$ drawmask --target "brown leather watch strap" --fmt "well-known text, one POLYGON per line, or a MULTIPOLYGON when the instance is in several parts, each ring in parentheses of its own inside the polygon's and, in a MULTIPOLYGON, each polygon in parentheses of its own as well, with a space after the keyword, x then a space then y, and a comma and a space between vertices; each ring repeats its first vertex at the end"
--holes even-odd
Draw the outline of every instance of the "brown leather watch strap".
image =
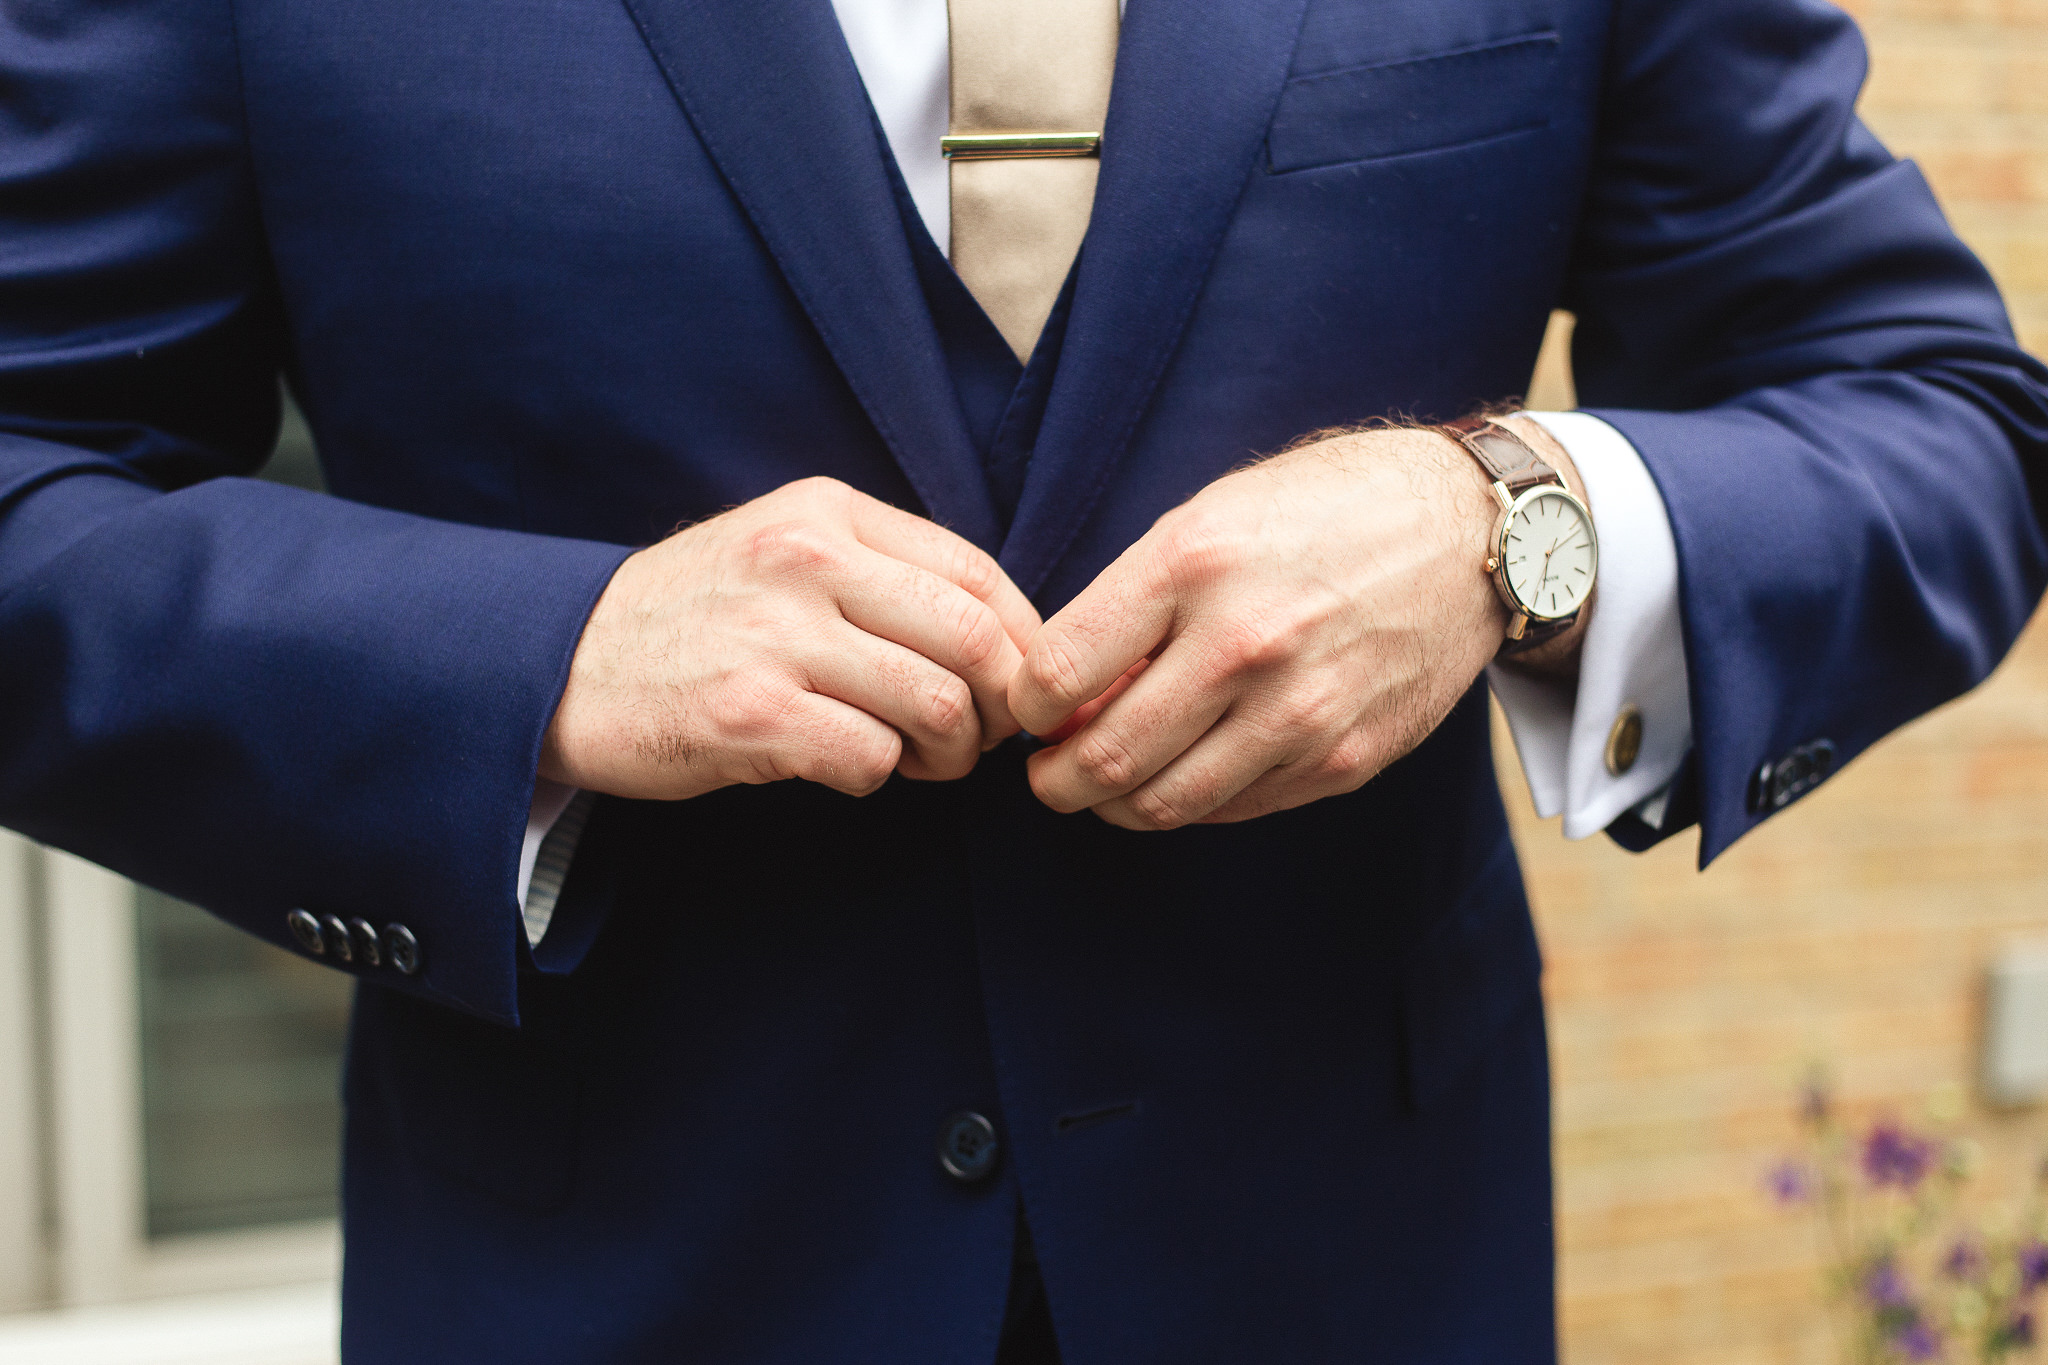
MULTIPOLYGON (((1510 500, 1532 486, 1549 483, 1568 490, 1564 478, 1528 443, 1506 426, 1484 417, 1469 417, 1445 424, 1439 430, 1456 441, 1506 490, 1510 500)), ((1511 613, 1510 630, 1514 632, 1500 647, 1497 657, 1506 659, 1535 648, 1572 628, 1580 613, 1556 620, 1537 619, 1514 601, 1506 586, 1497 579, 1497 586, 1511 613)))
POLYGON ((1538 483, 1564 484, 1562 477, 1535 449, 1509 428, 1484 417, 1467 417, 1444 425, 1441 429, 1457 441, 1513 496, 1538 483))
POLYGON ((1535 648, 1564 633, 1576 623, 1577 613, 1570 617, 1548 621, 1529 618, 1526 622, 1523 632, 1519 637, 1504 640, 1497 654, 1498 658, 1507 659, 1535 648))

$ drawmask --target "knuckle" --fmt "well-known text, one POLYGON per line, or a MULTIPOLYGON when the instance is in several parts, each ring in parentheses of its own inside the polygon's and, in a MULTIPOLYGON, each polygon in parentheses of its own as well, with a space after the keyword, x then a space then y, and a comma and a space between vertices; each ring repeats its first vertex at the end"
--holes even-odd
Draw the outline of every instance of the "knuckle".
POLYGON ((1081 735, 1074 757, 1075 765, 1084 780, 1096 787, 1108 790, 1121 790, 1131 784, 1137 773, 1136 759, 1126 744, 1112 731, 1098 728, 1095 732, 1081 735))
POLYGON ((1219 666, 1228 674, 1266 671, 1284 662, 1296 653, 1298 636, 1291 623, 1270 614, 1260 613, 1240 617, 1218 628, 1213 636, 1210 647, 1219 666))
POLYGON ((985 598, 993 593, 1001 577, 1001 570, 993 558, 964 540, 956 540, 951 547, 946 577, 976 598, 985 598))
POLYGON ((1083 695, 1085 688, 1082 661, 1070 635, 1063 630, 1046 629, 1035 643, 1025 665, 1027 682, 1037 691, 1056 703, 1072 707, 1091 699, 1083 695))
POLYGON ((790 576, 809 576, 825 571, 840 562, 841 550, 833 538, 816 526, 797 520, 774 521, 750 532, 744 544, 744 551, 751 562, 767 573, 790 576))
POLYGON ((835 726, 831 733, 821 736, 809 761, 802 766, 801 776, 855 795, 865 796, 880 788, 893 773, 900 756, 900 744, 890 732, 872 733, 865 729, 855 733, 835 726))
POLYGON ((1373 772, 1371 746, 1364 736, 1355 734, 1345 737, 1318 762, 1316 776, 1325 783, 1333 783, 1347 789, 1362 784, 1373 772))
POLYGON ((765 744, 780 734, 785 727, 789 709, 789 699, 767 679, 753 679, 725 689, 719 699, 715 715, 719 730, 736 743, 749 746, 765 744))
POLYGON ((992 610, 976 601, 961 605, 958 619, 953 624, 953 632, 962 665, 971 671, 981 672, 995 661, 1006 638, 1001 623, 992 610))
POLYGON ((921 718, 924 725, 937 737, 950 740, 961 735, 974 715, 974 702, 970 689, 957 677, 947 674, 931 684, 923 701, 921 718))
POLYGON ((900 744, 891 736, 885 733, 865 739, 857 748, 851 760, 851 770, 856 789, 862 794, 867 794, 881 787, 893 773, 900 757, 900 744))
POLYGON ((1179 828, 1189 823, 1193 813, 1168 795, 1150 786, 1133 793, 1127 799, 1136 822, 1143 828, 1156 831, 1165 831, 1179 828))
POLYGON ((1206 586, 1224 576, 1244 561, 1245 537, 1233 520, 1202 509, 1183 509, 1170 515, 1164 525, 1161 545, 1172 579, 1183 588, 1206 586))
POLYGON ((1319 689, 1303 687, 1291 690, 1275 703, 1274 721, 1279 731, 1291 737, 1320 735, 1335 722, 1338 710, 1338 698, 1319 689))

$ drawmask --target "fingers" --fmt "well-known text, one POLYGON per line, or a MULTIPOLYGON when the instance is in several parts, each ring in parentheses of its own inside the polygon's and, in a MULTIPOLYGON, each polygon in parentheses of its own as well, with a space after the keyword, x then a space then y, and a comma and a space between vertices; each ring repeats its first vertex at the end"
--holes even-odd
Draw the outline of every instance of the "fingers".
POLYGON ((1155 831, 1173 829, 1202 820, 1251 785, 1274 771, 1274 754, 1262 735, 1238 718, 1228 716, 1143 783, 1127 793, 1096 804, 1093 812, 1108 822, 1126 829, 1155 831))
POLYGON ((1384 750, 1374 750, 1363 735, 1352 735, 1312 763, 1298 762, 1273 767, 1199 819, 1200 823, 1228 823, 1239 822, 1356 790, 1380 771, 1390 759, 1384 750))
POLYGON ((1175 609, 1173 592, 1138 567, 1147 562, 1143 541, 1109 567, 1084 592, 1051 618, 1032 638, 1008 692, 1010 710, 1025 729, 1038 736, 1053 733, 1085 704, 1098 699, 1141 659, 1154 655, 1174 623, 1175 609))
POLYGON ((1138 789, 1199 741, 1230 708, 1231 692, 1206 681, 1190 663, 1187 651, 1170 648, 1067 741, 1033 755, 1028 764, 1033 790, 1045 804, 1062 813, 1094 807, 1138 789))
POLYGON ((1150 664, 1151 660, 1147 657, 1138 660, 1098 698, 1081 706, 1067 720, 1051 731, 1040 737, 1046 745, 1058 745, 1077 732, 1118 696, 1122 694, 1150 664))
POLYGON ((863 544, 884 555, 917 566, 957 586, 993 610, 1015 648, 1021 651, 1041 624, 1038 612, 992 557, 954 533, 934 523, 861 494, 851 502, 855 534, 863 544))
POLYGON ((960 778, 972 769, 980 752, 981 728, 972 691, 959 675, 915 651, 844 622, 825 628, 802 664, 809 689, 852 707, 900 732, 905 744, 898 765, 906 776, 930 781, 960 778))
MULTIPOLYGON (((980 739, 991 745, 1019 729, 1009 710, 1007 688, 1023 657, 994 607, 939 574, 873 550, 857 546, 848 572, 834 588, 835 602, 845 620, 863 632, 913 652, 964 684, 980 723, 972 728, 980 739)), ((919 741, 915 750, 924 756, 927 746, 919 741)))
POLYGON ((1366 730, 1356 730, 1307 754, 1291 754, 1269 729, 1235 712, 1142 786, 1094 808, 1109 823, 1133 830, 1166 830, 1194 823, 1233 823, 1358 789, 1384 764, 1384 754, 1366 730))
POLYGON ((854 796, 866 796, 881 787, 900 764, 903 742, 897 731, 863 710, 816 692, 795 692, 789 697, 783 720, 783 765, 787 771, 776 774, 815 782, 854 796))

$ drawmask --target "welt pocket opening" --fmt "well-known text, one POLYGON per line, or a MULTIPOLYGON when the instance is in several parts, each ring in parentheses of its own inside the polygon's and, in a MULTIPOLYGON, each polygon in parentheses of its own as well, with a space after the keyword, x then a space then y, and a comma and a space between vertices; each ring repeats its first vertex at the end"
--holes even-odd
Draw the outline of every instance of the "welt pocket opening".
POLYGON ((1557 32, 1545 31, 1424 56, 1317 72, 1295 77, 1285 87, 1268 132, 1269 170, 1278 173, 1455 148, 1546 126, 1555 107, 1561 74, 1562 41, 1557 32))

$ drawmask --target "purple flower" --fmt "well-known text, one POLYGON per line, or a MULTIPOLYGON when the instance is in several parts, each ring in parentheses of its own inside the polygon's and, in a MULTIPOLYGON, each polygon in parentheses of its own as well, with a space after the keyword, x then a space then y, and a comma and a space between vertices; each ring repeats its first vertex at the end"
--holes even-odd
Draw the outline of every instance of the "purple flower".
POLYGON ((1787 1160, 1780 1163, 1770 1171, 1766 1183, 1774 1199, 1782 1205, 1805 1203, 1814 1193, 1813 1172, 1804 1164, 1795 1160, 1787 1160))
POLYGON ((2030 1294, 2048 1282, 2048 1245, 2037 1240, 2022 1246, 2017 1253, 2016 1258, 2020 1276, 2020 1294, 2030 1294))
POLYGON ((1960 1237, 1951 1247, 1942 1262, 1942 1273, 1949 1278, 1960 1281, 1968 1281, 1977 1278, 1984 1269, 1985 1259, 1982 1251, 1974 1242, 1960 1237))
POLYGON ((1873 1185, 1882 1186, 1892 1184, 1909 1191, 1916 1187, 1927 1173, 1936 1154, 1935 1144, 1911 1134, 1894 1124, 1882 1123, 1873 1127, 1864 1145, 1862 1164, 1866 1176, 1873 1185))
POLYGON ((1942 1342, 1940 1334, 1927 1324, 1893 1256, 1887 1253, 1869 1262, 1861 1288, 1872 1308, 1876 1326, 1887 1336, 1895 1349, 1911 1361, 1935 1360, 1941 1354, 1942 1342))
POLYGON ((2030 1312, 2022 1310, 2014 1315, 1998 1329, 1994 1336, 1994 1346, 2001 1349, 2025 1349, 2033 1345, 2035 1338, 2034 1321, 2030 1312))
POLYGON ((1907 1359, 1917 1361, 1930 1361, 1939 1357, 1942 1349, 1941 1336, 1916 1315, 1893 1334, 1893 1344, 1907 1359))
POLYGON ((1873 1261, 1865 1276, 1862 1290, 1872 1306, 1882 1310, 1912 1309, 1912 1302, 1908 1288, 1894 1260, 1888 1255, 1873 1261))

